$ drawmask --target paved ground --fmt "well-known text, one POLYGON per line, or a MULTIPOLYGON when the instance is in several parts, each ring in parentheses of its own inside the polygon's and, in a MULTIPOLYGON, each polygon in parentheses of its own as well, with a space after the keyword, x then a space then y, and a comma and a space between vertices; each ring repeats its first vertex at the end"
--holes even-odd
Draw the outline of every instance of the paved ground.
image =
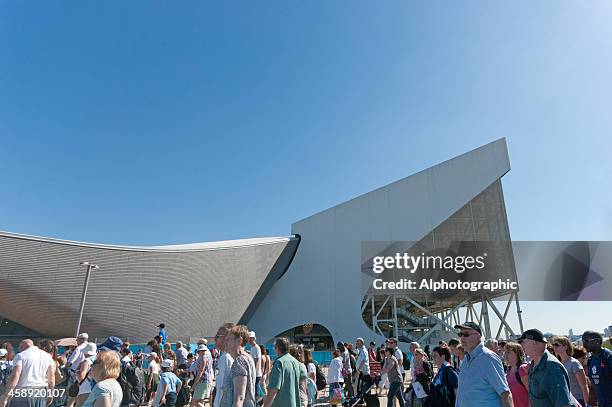
MULTIPOLYGON (((319 397, 315 403, 315 407, 319 407, 330 406, 329 401, 328 403, 329 397, 328 390, 326 389, 319 392, 319 397)), ((379 399, 381 407, 386 407, 387 403, 387 399, 386 395, 387 393, 387 389, 383 389, 380 391, 380 395, 379 399)), ((408 371, 407 375, 406 380, 404 384, 405 389, 411 380, 410 378, 410 374, 408 371)), ((327 375, 327 370, 324 366, 324 374, 327 375)), ((374 387, 371 392, 375 392, 378 390, 374 387)), ((395 401, 394 405, 399 406, 398 401, 395 401)))

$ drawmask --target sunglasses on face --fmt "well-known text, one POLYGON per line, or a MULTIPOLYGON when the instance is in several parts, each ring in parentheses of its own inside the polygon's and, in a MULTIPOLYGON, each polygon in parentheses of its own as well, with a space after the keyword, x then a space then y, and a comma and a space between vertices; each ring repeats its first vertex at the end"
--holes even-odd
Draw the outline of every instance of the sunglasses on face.
POLYGON ((472 335, 473 333, 458 332, 460 333, 456 334, 460 337, 466 337, 466 338, 472 335))
POLYGON ((561 347, 562 345, 558 343, 553 343, 553 345, 551 346, 556 347, 561 347))

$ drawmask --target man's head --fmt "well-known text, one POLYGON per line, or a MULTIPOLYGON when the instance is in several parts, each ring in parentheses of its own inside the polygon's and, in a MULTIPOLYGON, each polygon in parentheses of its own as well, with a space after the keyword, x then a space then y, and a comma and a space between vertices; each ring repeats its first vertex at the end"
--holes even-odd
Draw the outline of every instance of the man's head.
POLYGON ((88 334, 86 333, 81 333, 76 337, 77 345, 80 345, 84 343, 87 343, 88 339, 88 334))
POLYGON ((156 326, 159 328, 161 329, 159 330, 164 329, 165 329, 165 325, 164 323, 160 323, 160 324, 156 326))
POLYGON ((585 348, 588 352, 592 352, 599 353, 602 347, 603 339, 602 335, 597 332, 593 331, 585 331, 582 336, 582 341, 585 348))
POLYGON ((274 346, 276 355, 280 357, 281 356, 285 355, 289 350, 289 345, 290 347, 289 340, 284 337, 280 337, 275 340, 275 342, 274 346))
POLYGON ((371 341, 369 345, 370 348, 373 349, 375 348, 376 344, 374 341, 371 341))
POLYGON ((492 351, 497 354, 499 351, 499 346, 497 340, 493 339, 488 339, 487 341, 486 339, 484 346, 491 350, 492 351))
POLYGON ((528 356, 533 359, 539 359, 544 353, 546 349, 547 341, 544 337, 541 331, 534 329, 530 329, 525 331, 517 341, 522 347, 528 356))
POLYGON ((215 336, 215 344, 217 348, 221 351, 225 351, 225 349, 226 339, 229 332, 234 326, 236 324, 230 323, 226 323, 219 327, 215 336))
POLYGON ((452 338, 454 339, 449 340, 448 345, 451 350, 451 352, 453 352, 457 349, 456 348, 460 343, 458 339, 452 338))
POLYGON ((250 331, 248 332, 249 338, 249 342, 253 345, 257 344, 256 343, 256 333, 254 331, 250 331))
POLYGON ((397 338, 392 337, 388 339, 388 347, 393 348, 393 349, 397 348, 397 342, 398 344, 397 338))
POLYGON ((363 338, 360 337, 356 339, 356 344, 357 348, 362 348, 364 346, 364 342, 363 338))
MULTIPOLYGON (((416 349, 419 349, 420 347, 419 343, 415 342, 411 342, 409 345, 409 351, 413 354, 415 353, 416 349)), ((397 340, 396 343, 397 345, 397 340)))
POLYGON ((30 347, 34 346, 34 344, 32 340, 30 339, 25 339, 21 341, 19 345, 19 351, 22 352, 26 350, 30 347))
POLYGON ((458 335, 460 338, 460 342, 466 352, 472 352, 481 342, 482 335, 482 331, 481 327, 477 324, 473 322, 467 322, 461 325, 456 325, 454 328, 459 330, 458 335))

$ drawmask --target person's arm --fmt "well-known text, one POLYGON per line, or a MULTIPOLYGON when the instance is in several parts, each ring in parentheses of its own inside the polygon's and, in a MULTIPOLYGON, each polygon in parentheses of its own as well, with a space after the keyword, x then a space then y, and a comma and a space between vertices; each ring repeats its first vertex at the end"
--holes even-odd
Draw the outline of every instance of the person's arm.
POLYGON ((146 387, 149 389, 152 387, 153 379, 153 370, 151 364, 149 367, 149 379, 146 387))
POLYGON ((278 389, 268 388, 268 392, 265 399, 263 407, 271 407, 271 406, 275 399, 278 393, 278 389))
POLYGON ((89 365, 87 361, 88 360, 84 360, 80 363, 79 368, 76 376, 77 380, 80 384, 84 380, 89 370, 89 365))
POLYGON ((200 381, 205 369, 205 367, 207 364, 207 359, 203 357, 198 367, 198 372, 194 383, 199 383, 199 381, 200 381))
MULTIPOLYGON (((365 365, 366 360, 362 360, 356 368, 356 373, 358 376, 358 373, 362 371, 362 370, 365 365)), ((358 357, 362 356, 361 355, 361 350, 360 352, 358 357)))
POLYGON ((581 369, 576 372, 576 378, 580 387, 582 391, 584 401, 589 399, 589 392, 586 375, 583 369, 581 369))
POLYGON ((247 376, 237 376, 233 378, 234 393, 234 397, 232 407, 242 407, 245 399, 246 388, 247 382, 247 376))
POLYGON ((313 372, 308 372, 308 376, 314 381, 316 382, 316 368, 315 366, 315 371, 313 372))
POLYGON ((390 371, 393 364, 394 363, 390 363, 385 359, 383 362, 383 366, 380 372, 381 375, 386 374, 390 371))
POLYGON ((10 394, 15 388, 19 380, 21 374, 22 368, 22 364, 16 364, 13 368, 8 380, 6 386, 4 390, 4 394, 0 400, 0 407, 5 407, 10 399, 10 394))
POLYGON ((161 387, 161 395, 159 399, 160 399, 161 404, 165 404, 165 396, 167 393, 168 388, 168 384, 165 382, 164 381, 161 387))
POLYGON ((48 406, 52 403, 54 398, 52 397, 54 386, 55 388, 55 378, 56 362, 52 359, 49 366, 47 369, 47 386, 49 390, 48 397, 46 402, 46 406, 48 406))
POLYGON ((500 394, 500 397, 502 404, 503 407, 514 407, 513 401, 512 399, 511 392, 509 391, 507 391, 500 394))
POLYGON ((529 388, 529 384, 528 375, 524 375, 526 376, 521 376, 521 381, 526 389, 527 389, 529 388))

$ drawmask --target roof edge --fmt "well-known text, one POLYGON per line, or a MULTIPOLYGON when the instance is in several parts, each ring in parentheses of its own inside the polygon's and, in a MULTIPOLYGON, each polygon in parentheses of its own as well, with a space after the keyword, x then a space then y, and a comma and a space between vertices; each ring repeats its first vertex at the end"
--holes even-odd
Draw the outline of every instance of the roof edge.
POLYGON ((35 241, 73 246, 97 248, 115 250, 145 252, 193 252, 219 250, 225 250, 237 248, 249 247, 287 242, 300 238, 294 235, 279 237, 255 238, 196 243, 158 246, 139 246, 119 245, 92 243, 51 238, 0 231, 0 237, 13 238, 13 239, 35 241))

